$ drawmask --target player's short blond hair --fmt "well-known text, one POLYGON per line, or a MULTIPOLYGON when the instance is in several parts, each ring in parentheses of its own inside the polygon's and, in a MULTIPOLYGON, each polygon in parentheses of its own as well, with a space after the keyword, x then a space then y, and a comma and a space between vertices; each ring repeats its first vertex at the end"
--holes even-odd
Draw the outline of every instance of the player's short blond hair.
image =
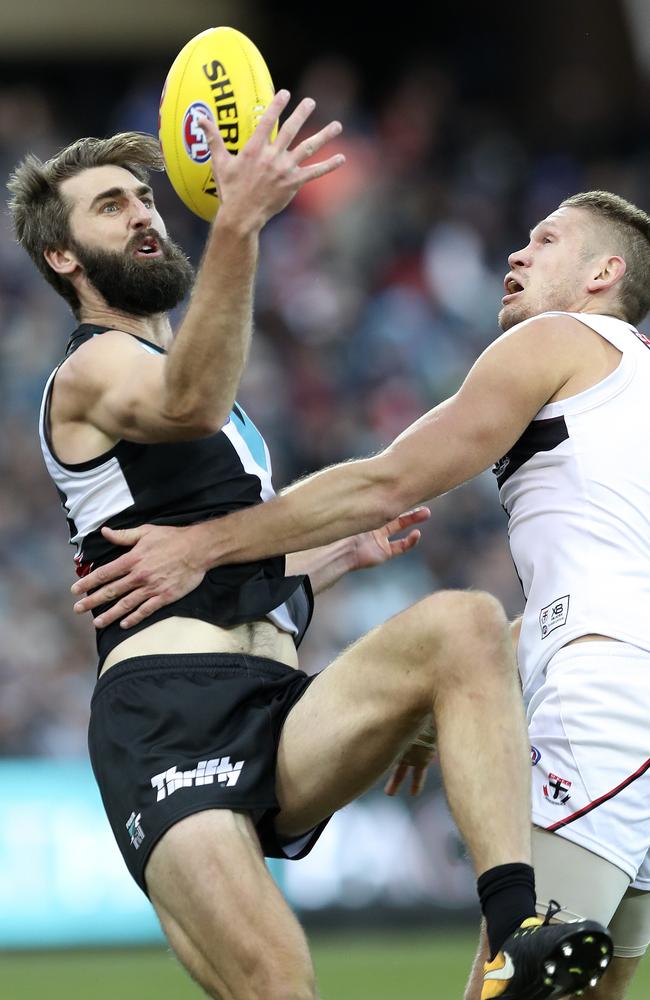
POLYGON ((607 234, 602 249, 619 255, 626 261, 626 272, 620 284, 620 301, 624 318, 631 324, 636 326, 650 310, 650 216, 632 203, 617 195, 606 191, 590 191, 574 195, 564 200, 560 207, 571 207, 584 209, 591 213, 599 223, 603 223, 602 231, 607 234))
POLYGON ((18 243, 23 246, 45 278, 68 303, 78 316, 80 304, 72 283, 64 276, 57 274, 46 261, 44 252, 49 249, 66 249, 70 244, 69 213, 70 207, 59 191, 61 182, 87 169, 107 165, 117 165, 125 168, 144 183, 148 182, 149 170, 163 170, 164 166, 160 145, 157 139, 145 133, 125 132, 106 139, 90 137, 78 139, 44 162, 32 154, 27 155, 11 174, 7 186, 11 194, 9 206, 18 243))

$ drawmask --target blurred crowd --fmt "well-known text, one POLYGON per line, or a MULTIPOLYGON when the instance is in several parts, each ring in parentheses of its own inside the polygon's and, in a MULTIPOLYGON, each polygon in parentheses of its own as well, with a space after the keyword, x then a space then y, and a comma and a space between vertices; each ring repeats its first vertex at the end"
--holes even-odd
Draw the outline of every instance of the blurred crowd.
MULTIPOLYGON (((506 104, 464 100, 455 76, 422 63, 396 79, 389 95, 372 106, 363 98, 361 78, 349 62, 333 58, 313 62, 296 88, 296 98, 309 94, 319 103, 310 128, 338 117, 345 131, 335 146, 347 155, 346 167, 310 186, 264 231, 257 288, 255 343, 238 398, 266 436, 274 462, 275 488, 326 464, 379 450, 417 416, 456 390, 476 356, 495 337, 507 253, 527 243, 527 231, 569 193, 601 186, 615 191, 649 208, 650 159, 640 140, 627 143, 620 155, 584 140, 576 150, 522 139, 506 104)), ((85 753, 86 726, 95 670, 93 626, 72 613, 73 554, 55 489, 44 472, 38 443, 37 418, 43 383, 60 358, 75 321, 14 243, 6 211, 0 215, 0 629, 0 755, 64 755, 85 753)), ((418 550, 388 566, 354 575, 322 595, 303 653, 306 670, 320 669, 360 633, 424 594, 441 587, 478 587, 497 593, 512 616, 521 610, 522 595, 507 549, 506 522, 490 472, 435 502, 418 550)), ((4 178, 28 150, 46 158, 83 132, 69 106, 64 116, 50 92, 30 85, 0 89, 0 166, 4 178)), ((155 131, 159 81, 135 74, 129 93, 97 117, 97 135, 132 129, 155 131)), ((172 236, 199 262, 206 225, 190 215, 163 178, 153 178, 158 202, 172 236)), ((569 124, 583 140, 600 122, 575 119, 569 124)))

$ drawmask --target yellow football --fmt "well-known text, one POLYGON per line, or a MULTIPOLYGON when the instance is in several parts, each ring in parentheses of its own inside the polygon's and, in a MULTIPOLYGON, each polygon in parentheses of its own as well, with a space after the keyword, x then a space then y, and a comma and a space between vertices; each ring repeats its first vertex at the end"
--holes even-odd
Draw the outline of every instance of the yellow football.
POLYGON ((197 118, 202 116, 212 119, 218 126, 227 149, 236 154, 249 139, 274 94, 271 76, 262 55, 250 39, 235 29, 228 27, 209 28, 192 38, 181 50, 170 68, 162 91, 159 116, 159 135, 167 174, 176 192, 189 209, 209 222, 216 213, 219 203, 211 167, 210 153, 203 130, 198 126, 197 118))

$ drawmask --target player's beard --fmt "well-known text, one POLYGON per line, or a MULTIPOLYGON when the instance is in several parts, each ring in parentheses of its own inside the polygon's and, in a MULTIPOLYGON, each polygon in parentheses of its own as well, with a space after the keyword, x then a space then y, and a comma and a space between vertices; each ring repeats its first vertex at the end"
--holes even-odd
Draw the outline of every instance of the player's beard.
POLYGON ((169 239, 160 237, 155 231, 150 230, 139 234, 131 240, 124 251, 118 252, 90 247, 74 242, 72 247, 90 282, 111 308, 139 316, 149 316, 165 312, 173 308, 183 300, 193 284, 194 270, 189 260, 180 248, 169 239), (162 252, 162 257, 148 258, 135 253, 147 235, 154 236, 162 252))

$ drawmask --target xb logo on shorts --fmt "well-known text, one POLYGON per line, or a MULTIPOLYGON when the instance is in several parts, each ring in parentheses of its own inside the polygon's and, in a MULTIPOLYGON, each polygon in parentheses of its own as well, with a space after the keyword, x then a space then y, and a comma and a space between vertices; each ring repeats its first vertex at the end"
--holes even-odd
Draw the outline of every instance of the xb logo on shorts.
POLYGON ((194 769, 183 771, 178 771, 176 765, 152 777, 151 782, 152 787, 158 789, 157 802, 161 801, 179 789, 213 784, 214 780, 229 787, 236 785, 244 765, 243 760, 231 765, 229 756, 208 760, 200 761, 194 769))
POLYGON ((573 784, 570 780, 560 777, 550 772, 548 783, 543 785, 543 790, 545 798, 550 802, 557 805, 564 805, 571 797, 569 790, 573 784))
POLYGON ((538 748, 533 745, 530 746, 531 760, 531 765, 536 766, 539 762, 541 758, 541 753, 538 748))

